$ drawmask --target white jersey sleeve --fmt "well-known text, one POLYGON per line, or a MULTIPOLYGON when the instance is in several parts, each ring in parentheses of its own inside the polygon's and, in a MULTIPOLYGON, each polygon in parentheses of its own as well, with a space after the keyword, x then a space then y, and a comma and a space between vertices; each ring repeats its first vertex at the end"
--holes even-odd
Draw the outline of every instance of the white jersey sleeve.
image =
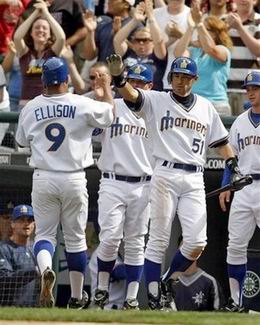
POLYGON ((216 146, 217 143, 223 141, 228 138, 228 133, 213 106, 208 100, 198 95, 194 95, 193 103, 188 108, 178 103, 171 92, 165 93, 166 92, 146 91, 140 90, 143 98, 142 106, 138 114, 144 117, 147 125, 149 135, 151 136, 153 145, 153 155, 160 164, 162 160, 197 165, 204 165, 206 157, 206 150, 208 146, 216 146))
POLYGON ((80 170, 87 167, 93 163, 91 137, 94 127, 107 127, 112 123, 113 119, 112 105, 91 100, 84 97, 68 93, 57 96, 38 96, 27 104, 23 109, 19 117, 18 128, 16 136, 16 141, 22 146, 30 146, 31 152, 30 166, 41 169, 59 171, 73 171, 80 170))
POLYGON ((245 112, 238 116, 232 125, 230 132, 230 142, 236 153, 238 157, 238 163, 242 174, 260 174, 260 123, 255 124, 251 117, 251 108, 245 112))
POLYGON ((115 99, 115 119, 109 128, 104 129, 100 136, 101 136, 102 151, 98 163, 99 169, 105 172, 113 172, 120 175, 137 176, 152 175, 152 170, 151 163, 152 159, 150 142, 146 126, 144 120, 136 115, 131 111, 127 107, 123 100, 124 99, 115 99))

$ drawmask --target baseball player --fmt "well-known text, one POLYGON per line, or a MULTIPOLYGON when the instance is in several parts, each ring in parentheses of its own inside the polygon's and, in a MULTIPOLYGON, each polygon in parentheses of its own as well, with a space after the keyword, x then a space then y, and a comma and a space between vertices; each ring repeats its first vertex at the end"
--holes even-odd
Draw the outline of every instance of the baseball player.
POLYGON ((40 302, 41 306, 49 307, 54 305, 52 291, 55 281, 55 274, 52 269, 52 259, 55 248, 57 227, 61 222, 65 243, 71 288, 71 297, 68 304, 68 308, 82 309, 87 305, 86 297, 82 295, 85 269, 87 263, 85 231, 88 211, 88 196, 84 169, 93 163, 91 137, 94 127, 107 127, 113 122, 113 100, 109 83, 106 77, 98 77, 104 90, 104 98, 108 103, 99 102, 81 96, 68 93, 68 71, 66 63, 61 58, 52 57, 43 64, 43 76, 44 94, 36 97, 24 107, 19 117, 16 139, 19 145, 31 148, 30 166, 34 168, 33 178, 32 201, 36 225, 36 233, 34 251, 42 277, 40 302))
MULTIPOLYGON (((99 212, 98 220, 100 227, 99 238, 100 242, 97 253, 98 273, 97 288, 94 299, 96 305, 102 309, 109 301, 109 279, 118 255, 118 249, 122 239, 124 243, 124 260, 126 271, 126 279, 127 285, 124 309, 138 309, 137 295, 142 274, 144 259, 144 237, 147 232, 148 216, 148 199, 150 191, 150 183, 152 171, 150 145, 146 126, 143 119, 127 109, 125 101, 121 99, 115 99, 116 115, 112 125, 103 131, 101 137, 102 151, 98 162, 98 166, 102 173, 100 184, 98 204, 99 212)), ((148 65, 136 64, 129 69, 126 77, 130 85, 143 89, 151 89, 153 85, 152 80, 152 70, 148 65)))
MULTIPOLYGON (((229 303, 225 310, 235 312, 244 312, 242 301, 242 291, 244 279, 246 274, 247 252, 248 244, 253 235, 256 226, 260 226, 260 152, 260 71, 253 71, 246 76, 243 87, 246 89, 248 99, 251 105, 249 109, 237 117, 230 130, 230 142, 238 158, 238 165, 243 174, 251 174, 253 181, 251 185, 244 188, 240 192, 235 192, 230 211, 228 228, 229 232, 229 239, 227 251, 227 258, 229 281, 231 296, 229 303)), ((222 210, 226 212, 227 208, 226 203, 230 201, 230 191, 220 193, 219 199, 222 210)), ((230 182, 230 172, 225 168, 222 184, 225 185, 230 182)))
POLYGON ((167 298, 165 306, 169 304, 172 297, 166 294, 165 286, 172 275, 176 279, 179 272, 185 271, 201 254, 206 245, 206 207, 203 174, 203 166, 205 162, 206 148, 211 147, 218 148, 219 153, 226 161, 232 172, 237 175, 237 164, 231 147, 228 143, 228 134, 217 112, 208 100, 191 92, 192 85, 198 77, 196 64, 191 58, 179 57, 173 61, 168 77, 169 82, 173 88, 171 92, 146 91, 133 88, 125 79, 123 73, 124 68, 121 57, 117 55, 112 55, 107 59, 116 86, 132 111, 138 116, 144 117, 153 145, 153 155, 156 161, 151 184, 151 220, 149 237, 146 249, 144 269, 147 284, 149 305, 151 309, 161 309, 161 294, 159 288, 162 261, 169 242, 172 221, 177 211, 181 225, 183 236, 183 244, 174 257, 168 270, 162 278, 161 285, 163 296, 167 298))

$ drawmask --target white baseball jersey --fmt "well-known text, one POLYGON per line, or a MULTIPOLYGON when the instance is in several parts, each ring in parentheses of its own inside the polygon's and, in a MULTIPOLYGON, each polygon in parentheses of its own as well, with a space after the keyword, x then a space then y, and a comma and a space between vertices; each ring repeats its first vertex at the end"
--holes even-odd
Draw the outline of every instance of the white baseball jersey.
POLYGON ((236 153, 238 157, 238 163, 242 174, 260 174, 260 124, 256 125, 252 120, 251 115, 251 108, 245 112, 238 116, 232 125, 230 132, 230 142, 236 153))
POLYGON ((74 171, 83 169, 93 164, 91 136, 95 127, 108 127, 113 121, 112 105, 100 102, 74 94, 67 93, 62 95, 48 96, 41 95, 30 101, 22 110, 19 119, 16 140, 20 146, 31 147, 32 154, 30 162, 30 166, 40 169, 52 171, 74 171))
POLYGON ((198 95, 194 95, 194 100, 192 105, 188 109, 176 101, 171 92, 165 93, 166 92, 146 91, 140 90, 143 96, 144 101, 141 110, 138 114, 144 117, 147 124, 149 135, 151 136, 153 145, 153 154, 159 164, 164 160, 181 163, 197 165, 203 166, 205 162, 207 147, 212 147, 228 138, 228 133, 223 124, 217 112, 211 103, 206 99, 198 95))
POLYGON ((151 162, 152 158, 150 144, 147 129, 144 120, 130 111, 122 99, 115 99, 116 115, 114 120, 110 127, 106 129, 104 129, 101 135, 102 149, 98 164, 99 169, 105 172, 114 172, 115 174, 131 176, 138 176, 151 175, 152 171, 151 162))

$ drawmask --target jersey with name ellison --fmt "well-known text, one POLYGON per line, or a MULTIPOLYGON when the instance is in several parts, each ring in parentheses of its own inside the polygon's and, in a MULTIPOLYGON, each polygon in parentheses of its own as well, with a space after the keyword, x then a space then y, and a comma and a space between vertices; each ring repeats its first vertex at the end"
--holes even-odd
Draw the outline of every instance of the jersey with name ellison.
POLYGON ((153 154, 158 163, 164 160, 181 163, 199 165, 204 165, 206 156, 206 151, 207 147, 213 147, 228 138, 228 133, 223 124, 217 112, 211 103, 206 99, 198 95, 194 95, 194 101, 188 109, 176 101, 171 92, 165 93, 166 92, 146 91, 140 90, 143 98, 142 108, 138 114, 144 117, 148 128, 149 135, 151 136, 153 145, 153 154))
POLYGON ((151 175, 152 173, 151 161, 152 159, 150 143, 148 138, 148 134, 144 120, 130 111, 122 99, 115 99, 115 118, 110 127, 104 130, 101 135, 102 151, 98 163, 99 169, 105 172, 114 172, 119 175, 138 176, 151 175))
POLYGON ((251 108, 245 112, 238 116, 232 125, 230 131, 230 142, 236 153, 238 157, 238 163, 242 174, 260 174, 260 123, 256 124, 251 117, 251 108))
POLYGON ((74 94, 67 93, 62 95, 48 96, 41 95, 30 101, 22 110, 19 119, 16 140, 20 146, 31 147, 31 153, 30 166, 35 168, 53 171, 75 171, 90 166, 93 162, 91 136, 95 127, 107 127, 113 122, 113 116, 112 105, 100 102, 74 94))

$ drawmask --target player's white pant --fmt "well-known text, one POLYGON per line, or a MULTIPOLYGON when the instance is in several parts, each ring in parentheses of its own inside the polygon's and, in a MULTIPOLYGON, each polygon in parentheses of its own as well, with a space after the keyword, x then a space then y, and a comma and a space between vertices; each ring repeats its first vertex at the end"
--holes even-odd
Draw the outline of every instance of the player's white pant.
POLYGON ((122 238, 124 242, 124 263, 131 265, 142 265, 144 262, 144 237, 147 232, 147 227, 149 215, 148 212, 148 202, 150 190, 150 182, 131 183, 110 179, 106 179, 102 178, 100 184, 99 197, 98 201, 99 213, 98 221, 101 229, 99 236, 100 242, 97 256, 104 261, 111 261, 117 259, 118 249, 122 238))
POLYGON ((238 265, 247 263, 247 252, 248 244, 254 233, 256 226, 260 227, 260 181, 255 181, 250 185, 245 187, 241 190, 235 193, 231 206, 229 218, 228 230, 229 232, 229 239, 227 251, 227 263, 234 265, 238 265))
POLYGON ((85 232, 88 215, 88 195, 86 186, 85 171, 75 172, 54 172, 39 170, 34 170, 33 178, 32 203, 36 225, 36 233, 35 242, 42 240, 50 241, 56 247, 56 239, 57 227, 61 222, 66 249, 66 251, 72 253, 87 250, 85 232))
POLYGON ((171 233, 172 223, 177 212, 181 224, 183 239, 183 244, 181 248, 182 254, 187 258, 193 260, 197 258, 196 254, 202 250, 206 245, 206 207, 203 175, 201 172, 195 173, 177 169, 173 169, 161 166, 157 166, 153 174, 151 188, 151 220, 149 233, 149 237, 144 257, 156 263, 162 263, 164 255, 169 243, 171 233))

